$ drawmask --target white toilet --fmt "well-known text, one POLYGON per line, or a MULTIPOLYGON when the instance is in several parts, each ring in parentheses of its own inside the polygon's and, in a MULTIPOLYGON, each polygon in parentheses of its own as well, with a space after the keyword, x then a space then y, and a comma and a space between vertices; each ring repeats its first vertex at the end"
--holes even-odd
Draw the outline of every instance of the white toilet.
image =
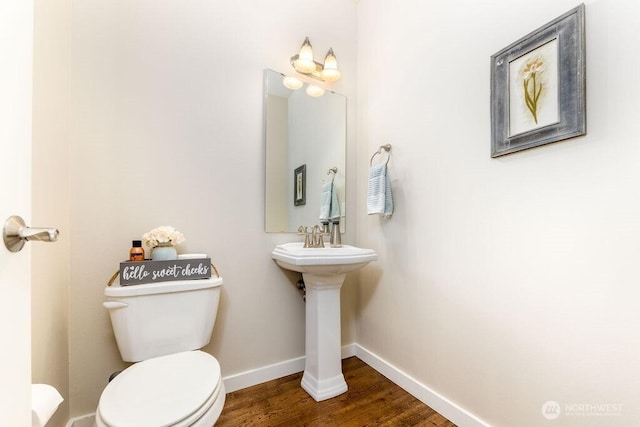
POLYGON ((198 350, 209 343, 216 318, 222 278, 176 281, 128 286, 113 285, 104 289, 107 300, 103 305, 109 310, 116 340, 123 360, 135 363, 115 377, 102 392, 96 413, 96 426, 103 427, 212 426, 220 416, 225 400, 225 392, 219 363, 213 356, 198 350))

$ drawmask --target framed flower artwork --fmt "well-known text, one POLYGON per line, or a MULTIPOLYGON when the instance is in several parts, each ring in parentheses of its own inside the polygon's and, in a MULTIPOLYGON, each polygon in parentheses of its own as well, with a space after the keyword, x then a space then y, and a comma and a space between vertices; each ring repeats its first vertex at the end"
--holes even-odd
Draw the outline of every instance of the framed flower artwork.
POLYGON ((585 6, 582 4, 491 56, 491 158, 586 134, 585 35, 584 24, 585 6))

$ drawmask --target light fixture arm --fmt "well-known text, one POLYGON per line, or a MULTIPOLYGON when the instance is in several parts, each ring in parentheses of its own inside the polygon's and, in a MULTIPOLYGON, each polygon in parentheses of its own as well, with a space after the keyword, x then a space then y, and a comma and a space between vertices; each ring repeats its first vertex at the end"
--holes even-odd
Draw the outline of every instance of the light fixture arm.
POLYGON ((295 63, 299 58, 299 53, 291 57, 290 62, 293 68, 299 73, 321 81, 325 81, 322 76, 323 64, 313 61, 315 65, 315 69, 310 72, 302 72, 296 69, 295 63))

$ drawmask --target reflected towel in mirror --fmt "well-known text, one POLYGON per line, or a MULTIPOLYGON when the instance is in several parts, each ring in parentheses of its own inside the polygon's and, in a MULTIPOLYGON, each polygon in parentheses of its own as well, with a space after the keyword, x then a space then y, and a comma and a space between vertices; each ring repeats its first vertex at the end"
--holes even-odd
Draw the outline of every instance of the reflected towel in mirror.
POLYGON ((324 184, 323 185, 321 191, 320 213, 319 218, 322 221, 332 220, 340 218, 340 209, 337 196, 333 182, 329 182, 324 184))

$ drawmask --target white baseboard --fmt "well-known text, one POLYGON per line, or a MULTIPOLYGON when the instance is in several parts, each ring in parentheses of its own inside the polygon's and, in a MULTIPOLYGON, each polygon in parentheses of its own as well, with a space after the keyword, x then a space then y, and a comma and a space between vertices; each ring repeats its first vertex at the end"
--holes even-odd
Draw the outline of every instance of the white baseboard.
POLYGON ((278 363, 223 377, 224 386, 227 393, 239 390, 289 375, 300 372, 304 370, 305 358, 302 356, 297 358, 291 359, 278 363))
POLYGON ((460 427, 489 427, 489 425, 474 415, 420 382, 401 370, 360 345, 355 344, 355 356, 389 379, 403 389, 460 427))
POLYGON ((356 343, 346 345, 342 346, 341 353, 342 360, 349 357, 356 356, 357 347, 356 343))
MULTIPOLYGON (((228 393, 249 387, 286 376, 304 371, 305 361, 305 357, 301 356, 278 363, 223 377, 226 392, 228 393)), ((356 355, 356 344, 350 344, 342 347, 342 359, 356 355)))

